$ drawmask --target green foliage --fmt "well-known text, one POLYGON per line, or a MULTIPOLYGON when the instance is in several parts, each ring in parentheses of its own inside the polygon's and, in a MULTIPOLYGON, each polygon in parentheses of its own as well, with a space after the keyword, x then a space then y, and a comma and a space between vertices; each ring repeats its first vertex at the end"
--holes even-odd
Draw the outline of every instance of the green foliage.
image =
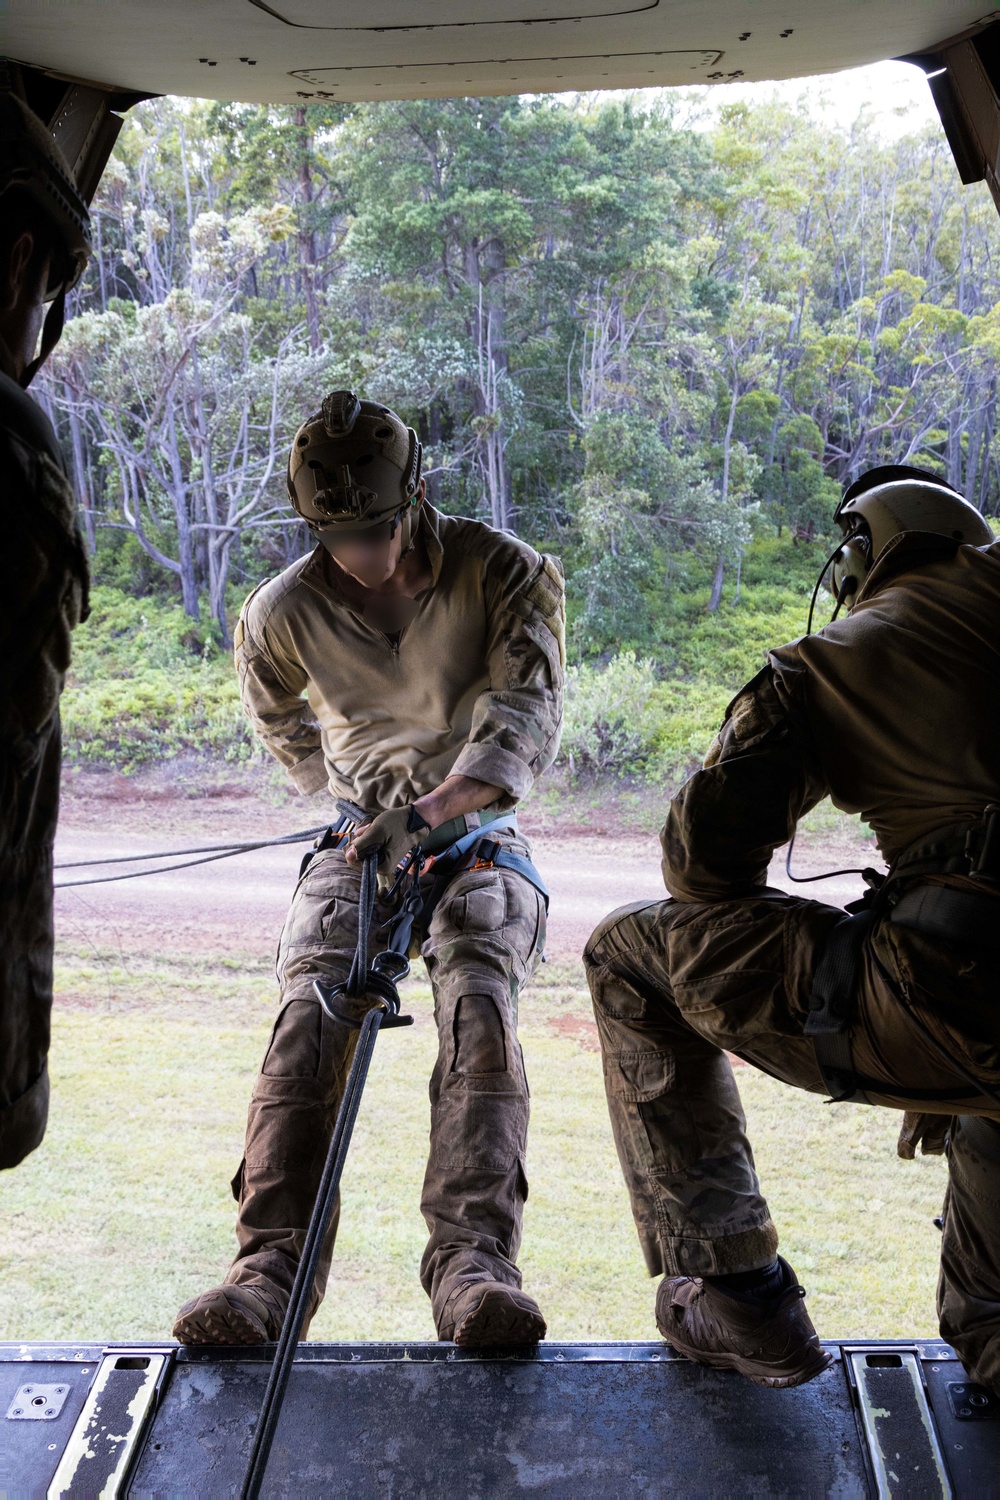
POLYGON ((146 763, 186 752, 212 755, 229 760, 242 760, 258 753, 244 721, 231 656, 217 647, 214 621, 192 622, 177 605, 148 598, 139 600, 105 584, 94 589, 91 616, 75 635, 73 666, 62 700, 64 748, 69 763, 109 764, 126 773, 146 763))
MULTIPOLYGON (((676 783, 701 763, 733 694, 764 664, 768 649, 801 636, 805 629, 810 594, 825 554, 823 548, 765 537, 748 547, 743 564, 739 601, 727 597, 715 613, 706 613, 708 585, 682 573, 666 589, 635 591, 632 615, 621 637, 633 643, 640 624, 645 634, 642 647, 618 651, 605 662, 586 660, 568 670, 566 716, 561 754, 571 774, 585 778, 623 776, 676 783)), ((574 637, 581 645, 599 617, 585 610, 574 619, 574 637)), ((818 619, 822 622, 827 598, 820 600, 818 619)))

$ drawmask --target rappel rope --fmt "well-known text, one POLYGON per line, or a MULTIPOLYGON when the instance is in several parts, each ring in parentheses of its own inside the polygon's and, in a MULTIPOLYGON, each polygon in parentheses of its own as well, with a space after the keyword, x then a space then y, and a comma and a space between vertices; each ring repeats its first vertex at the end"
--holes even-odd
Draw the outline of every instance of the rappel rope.
POLYGON ((323 825, 274 838, 222 845, 153 852, 144 854, 78 861, 59 862, 54 866, 55 870, 63 870, 129 864, 192 855, 202 856, 177 863, 119 874, 56 882, 54 890, 113 882, 185 869, 260 849, 300 843, 317 837, 326 831, 328 824, 323 825))
POLYGON ((394 977, 388 977, 380 955, 369 965, 369 931, 376 903, 378 850, 365 854, 361 871, 358 935, 351 972, 345 984, 329 987, 315 981, 317 996, 325 1012, 360 1031, 331 1139, 278 1343, 275 1350, 240 1493, 241 1500, 259 1500, 265 1480, 267 1466, 298 1344, 309 1310, 321 1256, 338 1199, 340 1181, 379 1029, 411 1024, 412 1018, 400 1015, 395 979, 404 977, 409 967, 404 955, 395 955, 394 977), (350 1001, 371 1000, 369 1008, 360 1016, 341 1009, 337 1002, 342 997, 350 1001))

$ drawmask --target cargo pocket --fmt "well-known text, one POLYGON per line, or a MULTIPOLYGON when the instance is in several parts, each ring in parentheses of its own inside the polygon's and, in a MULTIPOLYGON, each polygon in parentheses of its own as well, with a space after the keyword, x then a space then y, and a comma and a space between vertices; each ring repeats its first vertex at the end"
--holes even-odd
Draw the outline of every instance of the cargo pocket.
POLYGON ((676 1171, 698 1156, 698 1137, 693 1116, 685 1091, 675 1087, 675 1061, 670 1054, 645 1051, 605 1055, 605 1081, 611 1111, 619 1128, 630 1140, 630 1157, 647 1170, 676 1171))
POLYGON ((444 916, 448 925, 466 935, 480 934, 499 935, 503 929, 506 913, 506 897, 502 886, 493 871, 462 881, 462 887, 451 896, 444 916))

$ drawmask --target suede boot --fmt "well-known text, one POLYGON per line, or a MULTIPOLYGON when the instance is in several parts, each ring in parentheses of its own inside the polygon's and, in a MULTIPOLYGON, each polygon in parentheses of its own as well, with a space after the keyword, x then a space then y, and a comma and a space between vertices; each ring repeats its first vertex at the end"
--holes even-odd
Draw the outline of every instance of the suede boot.
POLYGON ((811 1380, 828 1367, 833 1358, 821 1348, 815 1328, 804 1306, 805 1290, 798 1283, 790 1265, 778 1258, 786 1274, 786 1286, 767 1302, 740 1300, 696 1277, 667 1277, 661 1282, 656 1299, 656 1320, 660 1333, 681 1355, 716 1369, 734 1370, 761 1385, 776 1388, 793 1387, 811 1380))

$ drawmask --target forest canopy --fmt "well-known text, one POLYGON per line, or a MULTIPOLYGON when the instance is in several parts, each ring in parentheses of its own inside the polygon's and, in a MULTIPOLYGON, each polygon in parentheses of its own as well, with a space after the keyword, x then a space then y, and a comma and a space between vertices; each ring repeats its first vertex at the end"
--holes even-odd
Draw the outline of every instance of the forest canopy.
POLYGON ((677 92, 631 97, 478 99, 273 108, 160 99, 131 110, 94 206, 96 252, 41 388, 70 457, 99 581, 131 596, 173 598, 223 645, 242 595, 310 544, 286 506, 284 472, 290 435, 328 389, 344 385, 392 405, 421 433, 430 498, 446 511, 481 516, 563 556, 570 585, 572 658, 580 664, 626 650, 655 657, 659 674, 690 676, 697 618, 717 617, 746 591, 748 547, 783 560, 761 582, 800 591, 822 550, 841 485, 877 462, 917 462, 944 476, 990 516, 1000 511, 1000 454, 995 433, 1000 314, 995 211, 985 187, 962 188, 942 132, 934 126, 887 144, 862 115, 850 130, 813 119, 807 105, 722 103, 709 127, 692 128, 692 101, 677 92))

